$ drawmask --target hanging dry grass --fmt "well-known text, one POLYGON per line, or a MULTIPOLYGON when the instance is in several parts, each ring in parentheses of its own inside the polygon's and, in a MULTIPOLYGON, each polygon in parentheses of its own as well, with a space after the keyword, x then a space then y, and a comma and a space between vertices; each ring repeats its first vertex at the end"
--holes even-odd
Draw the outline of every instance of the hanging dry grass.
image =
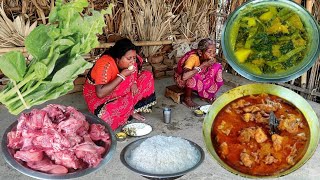
MULTIPOLYGON (((215 25, 214 27, 215 31, 215 35, 216 43, 217 41, 216 47, 218 50, 218 56, 221 57, 223 57, 224 56, 222 51, 221 40, 221 35, 223 27, 223 26, 229 15, 231 13, 239 6, 245 1, 241 0, 229 1, 227 0, 216 0, 215 2, 216 12, 215 25)), ((237 75, 237 72, 222 58, 220 60, 224 67, 226 71, 230 72, 232 74, 237 75)))
POLYGON ((206 37, 210 36, 210 27, 212 22, 209 21, 209 17, 215 13, 214 10, 214 1, 210 0, 182 0, 182 3, 183 11, 181 14, 181 22, 180 31, 186 38, 191 37, 206 37))
POLYGON ((119 31, 121 35, 125 36, 132 40, 136 40, 136 35, 134 22, 132 13, 130 7, 129 0, 123 0, 123 3, 124 7, 121 7, 119 10, 119 11, 121 14, 120 21, 122 25, 119 31))
POLYGON ((3 6, 3 2, 0 8, 0 28, 1 26, 0 33, 0 47, 4 47, 2 48, 9 47, 24 46, 24 40, 29 34, 36 26, 38 22, 34 22, 31 26, 29 19, 26 23, 23 17, 24 16, 18 16, 12 21, 8 18, 5 12, 3 6))
POLYGON ((5 9, 9 8, 13 8, 18 7, 21 5, 21 1, 19 0, 2 0, 1 3, 2 1, 4 8, 5 6, 5 9))
MULTIPOLYGON (((158 41, 166 39, 174 39, 176 34, 178 33, 179 21, 179 15, 173 15, 174 8, 171 4, 167 4, 157 0, 138 0, 130 1, 131 4, 126 4, 125 2, 128 0, 124 0, 125 16, 127 17, 129 15, 128 10, 131 9, 132 15, 129 21, 126 17, 122 26, 126 28, 130 27, 133 31, 135 28, 136 32, 137 38, 129 34, 129 37, 132 39, 146 41, 158 41), (136 24, 132 24, 133 21, 136 24)), ((149 46, 142 48, 142 52, 146 57, 156 54, 161 47, 162 46, 149 46)))
POLYGON ((320 1, 315 1, 314 3, 313 10, 313 14, 315 18, 319 23, 320 21, 320 1))
POLYGON ((245 0, 233 0, 232 2, 231 0, 230 12, 232 12, 239 6, 245 2, 247 1, 245 0))
POLYGON ((107 9, 110 3, 115 1, 113 0, 88 0, 88 1, 92 8, 93 8, 98 11, 102 10, 103 9, 107 9))
MULTIPOLYGON (((112 14, 110 15, 106 15, 106 27, 104 28, 104 32, 106 36, 108 36, 114 34, 120 34, 122 31, 123 30, 122 23, 124 16, 124 12, 125 12, 122 1, 115 0, 111 0, 110 3, 112 3, 116 6, 112 9, 112 14)), ((129 21, 128 23, 130 23, 129 21)))
POLYGON ((17 16, 21 15, 29 17, 30 21, 32 22, 40 20, 44 24, 46 24, 46 20, 48 15, 50 11, 54 6, 54 0, 2 0, 3 6, 6 13, 7 14, 12 14, 14 19, 17 16))

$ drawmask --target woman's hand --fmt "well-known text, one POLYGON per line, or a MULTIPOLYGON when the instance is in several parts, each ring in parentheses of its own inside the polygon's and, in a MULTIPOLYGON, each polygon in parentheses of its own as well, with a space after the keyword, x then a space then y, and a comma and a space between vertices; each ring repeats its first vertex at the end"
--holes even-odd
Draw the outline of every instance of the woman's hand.
POLYGON ((133 83, 131 87, 131 89, 132 95, 136 95, 138 92, 138 88, 136 83, 133 83))
POLYGON ((130 75, 136 71, 136 67, 132 67, 134 68, 130 70, 128 69, 123 69, 121 72, 122 75, 126 77, 130 75))
POLYGON ((212 60, 205 61, 198 67, 203 68, 208 67, 212 65, 217 61, 214 59, 210 59, 212 60))

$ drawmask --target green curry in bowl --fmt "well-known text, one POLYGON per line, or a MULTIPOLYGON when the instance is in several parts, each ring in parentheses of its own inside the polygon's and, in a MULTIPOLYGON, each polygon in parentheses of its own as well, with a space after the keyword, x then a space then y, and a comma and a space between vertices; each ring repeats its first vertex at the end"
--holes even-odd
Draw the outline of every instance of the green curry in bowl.
POLYGON ((267 7, 262 6, 261 8, 255 9, 243 15, 234 27, 234 28, 238 30, 233 32, 232 39, 235 42, 234 47, 237 60, 242 63, 257 74, 269 74, 284 71, 295 66, 301 62, 307 51, 307 45, 309 41, 306 30, 298 14, 285 7, 281 7, 271 6, 267 7), (249 68, 252 66, 256 68, 249 68))
POLYGON ((311 67, 318 57, 319 51, 319 28, 317 24, 310 14, 302 7, 291 1, 277 1, 255 0, 247 3, 240 7, 234 12, 230 16, 225 25, 222 37, 222 45, 223 51, 229 63, 238 73, 251 80, 272 82, 277 81, 285 81, 290 80, 299 76, 311 67))

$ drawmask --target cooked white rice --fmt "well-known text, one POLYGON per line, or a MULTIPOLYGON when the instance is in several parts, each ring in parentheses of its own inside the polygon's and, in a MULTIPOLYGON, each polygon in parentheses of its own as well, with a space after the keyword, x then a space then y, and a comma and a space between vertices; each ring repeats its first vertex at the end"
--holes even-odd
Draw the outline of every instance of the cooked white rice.
POLYGON ((200 152, 194 147, 186 140, 178 137, 170 137, 159 135, 147 139, 143 142, 131 152, 131 156, 128 163, 132 166, 137 169, 148 173, 161 174, 167 174, 181 172, 190 168, 194 166, 199 160, 200 156, 200 152))

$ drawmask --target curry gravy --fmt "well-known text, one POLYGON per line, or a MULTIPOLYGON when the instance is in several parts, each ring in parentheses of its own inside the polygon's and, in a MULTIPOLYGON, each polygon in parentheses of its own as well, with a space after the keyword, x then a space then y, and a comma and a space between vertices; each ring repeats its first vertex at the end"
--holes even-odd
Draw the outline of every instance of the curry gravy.
POLYGON ((307 122, 304 116, 296 107, 279 97, 267 94, 258 94, 260 95, 246 96, 235 100, 227 105, 219 112, 214 121, 211 137, 214 148, 221 159, 232 168, 243 173, 256 176, 266 176, 275 174, 286 170, 292 167, 302 158, 306 151, 310 137, 310 130, 307 122), (269 124, 270 112, 274 112, 279 124, 277 133, 271 136, 269 124))

